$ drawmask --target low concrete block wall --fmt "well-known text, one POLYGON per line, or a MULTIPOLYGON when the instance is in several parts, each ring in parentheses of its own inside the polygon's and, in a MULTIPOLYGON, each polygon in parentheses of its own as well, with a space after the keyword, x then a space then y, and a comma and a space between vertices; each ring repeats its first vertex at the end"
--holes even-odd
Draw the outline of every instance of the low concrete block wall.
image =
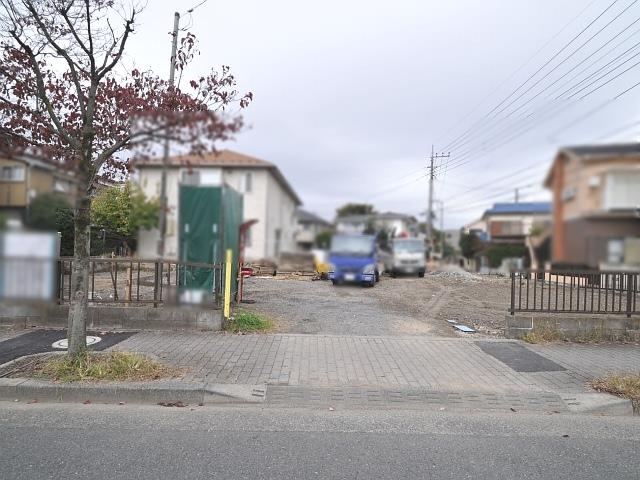
MULTIPOLYGON (((90 306, 88 310, 88 320, 87 329, 103 329, 162 330, 222 330, 222 310, 204 309, 189 307, 159 307, 155 308, 144 306, 90 306)), ((55 327, 66 327, 69 307, 64 305, 37 304, 27 305, 0 305, 0 326, 11 326, 15 328, 24 328, 32 326, 55 327)))
POLYGON ((640 317, 627 318, 623 315, 590 315, 544 314, 517 314, 505 316, 505 337, 518 339, 533 331, 547 330, 556 331, 568 338, 575 338, 598 334, 608 338, 620 338, 640 330, 640 317))

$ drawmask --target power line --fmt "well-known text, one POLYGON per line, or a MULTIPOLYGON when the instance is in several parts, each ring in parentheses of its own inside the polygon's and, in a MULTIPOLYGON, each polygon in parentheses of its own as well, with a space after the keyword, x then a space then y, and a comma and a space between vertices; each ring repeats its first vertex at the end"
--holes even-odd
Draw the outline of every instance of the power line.
POLYGON ((459 120, 446 129, 446 131, 438 136, 439 141, 443 135, 448 135, 453 130, 454 130, 472 114, 487 100, 497 92, 497 91, 514 77, 536 57, 559 36, 576 20, 598 0, 592 0, 589 4, 576 15, 568 22, 551 38, 503 81, 489 93, 465 115, 459 120))
POLYGON ((593 20, 567 43, 539 68, 506 97, 492 109, 476 122, 461 135, 456 138, 444 147, 445 150, 453 149, 458 142, 493 113, 498 109, 530 81, 534 78, 561 54, 603 16, 616 4, 618 0, 614 0, 593 20))
MULTIPOLYGON (((457 142, 456 147, 449 147, 452 149, 459 148, 470 143, 473 138, 478 136, 483 130, 490 131, 510 117, 568 75, 573 69, 561 76, 555 81, 541 90, 531 98, 501 118, 498 117, 535 88, 588 44, 640 0, 635 0, 625 8, 584 42, 569 54, 550 70, 515 98, 509 102, 498 111, 489 122, 484 123, 479 129, 457 142)), ((639 17, 633 23, 617 34, 614 38, 615 39, 640 19, 639 17)), ((606 46, 611 40, 604 45, 606 46)))

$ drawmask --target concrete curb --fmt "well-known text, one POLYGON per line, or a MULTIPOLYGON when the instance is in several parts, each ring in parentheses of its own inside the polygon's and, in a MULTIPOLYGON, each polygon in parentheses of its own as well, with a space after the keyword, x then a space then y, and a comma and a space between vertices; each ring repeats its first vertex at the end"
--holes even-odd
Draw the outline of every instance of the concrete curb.
MULTIPOLYGON (((144 404, 151 405, 180 402, 191 405, 224 405, 263 404, 267 406, 278 406, 278 402, 265 402, 268 385, 211 384, 162 381, 141 383, 118 383, 114 382, 94 383, 57 383, 52 381, 24 378, 0 378, 0 401, 31 401, 55 403, 66 403, 87 402, 103 404, 144 404)), ((557 398, 566 405, 565 413, 611 416, 630 416, 637 415, 630 400, 603 393, 578 393, 557 398)), ((446 408, 463 407, 454 402, 446 408)), ((415 403, 407 407, 415 408, 415 403)), ((526 407, 518 410, 527 411, 526 407)), ((395 404, 396 409, 402 405, 395 404)), ((299 402, 293 402, 290 407, 299 402)))
POLYGON ((634 411, 632 401, 606 393, 581 393, 563 397, 563 401, 567 404, 570 412, 577 413, 612 416, 631 416, 639 413, 634 411))
POLYGON ((191 405, 230 404, 258 404, 264 402, 265 390, 264 385, 222 385, 198 383, 168 382, 126 383, 73 383, 63 384, 50 381, 22 378, 0 378, 0 400, 9 400, 67 403, 74 402, 84 402, 112 404, 124 403, 129 404, 151 404, 180 402, 191 405))

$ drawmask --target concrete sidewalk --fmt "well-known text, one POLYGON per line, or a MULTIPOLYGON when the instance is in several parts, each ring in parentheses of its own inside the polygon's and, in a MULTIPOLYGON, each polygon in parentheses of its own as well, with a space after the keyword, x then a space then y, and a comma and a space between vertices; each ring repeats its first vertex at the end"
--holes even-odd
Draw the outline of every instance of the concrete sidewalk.
POLYGON ((380 405, 386 406, 432 404, 449 406, 453 403, 466 408, 507 408, 511 405, 530 410, 562 411, 583 409, 597 411, 600 406, 614 405, 612 411, 619 408, 619 401, 607 395, 594 395, 586 384, 592 378, 611 372, 637 372, 640 367, 640 347, 633 345, 527 345, 522 342, 468 338, 450 339, 419 337, 306 335, 285 334, 271 335, 237 335, 214 333, 185 333, 141 332, 113 348, 132 350, 152 355, 172 365, 190 369, 183 381, 207 384, 266 385, 266 404, 294 406, 340 404, 357 406, 380 405))
MULTIPOLYGON (((426 337, 307 335, 301 334, 241 335, 207 332, 139 332, 111 348, 145 353, 170 365, 187 368, 187 374, 179 380, 171 380, 169 389, 160 382, 139 387, 146 392, 138 397, 152 399, 156 393, 164 399, 180 400, 180 392, 216 403, 224 399, 261 402, 266 406, 308 406, 397 407, 420 408, 426 405, 478 409, 572 411, 630 412, 630 403, 604 394, 595 394, 585 384, 592 378, 611 372, 637 372, 640 368, 640 347, 633 345, 587 345, 569 344, 529 345, 515 341, 468 338, 434 338, 426 337)), ((32 385, 54 397, 79 398, 97 389, 69 389, 59 384, 47 386, 30 381, 19 385, 25 396, 32 385)), ((125 385, 104 386, 112 394, 105 401, 128 395, 136 401, 135 390, 125 385)))
POLYGON ((175 366, 190 368, 185 381, 203 381, 220 384, 265 384, 327 387, 346 386, 364 386, 486 391, 506 393, 545 391, 576 393, 586 391, 585 383, 590 379, 608 372, 633 371, 640 369, 640 347, 633 345, 580 345, 576 344, 528 345, 521 342, 500 340, 446 339, 419 337, 349 336, 283 334, 279 335, 237 335, 213 333, 161 332, 140 332, 114 347, 153 355, 175 366), (524 372, 515 370, 507 364, 482 350, 481 346, 488 343, 506 347, 515 346, 536 353, 561 367, 549 372, 545 365, 538 371, 524 372))

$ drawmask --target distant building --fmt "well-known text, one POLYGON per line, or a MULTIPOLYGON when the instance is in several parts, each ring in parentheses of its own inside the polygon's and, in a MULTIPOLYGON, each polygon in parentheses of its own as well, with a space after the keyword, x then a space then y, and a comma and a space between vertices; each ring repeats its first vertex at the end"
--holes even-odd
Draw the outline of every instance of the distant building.
POLYGON ((640 143, 566 147, 559 150, 545 180, 545 186, 553 192, 553 218, 552 259, 554 263, 592 268, 619 268, 623 266, 640 267, 640 143))
POLYGON ((449 246, 452 250, 455 257, 459 256, 461 254, 460 243, 461 233, 462 233, 461 229, 445 229, 444 233, 445 237, 445 244, 449 246))
POLYGON ((551 202, 519 202, 517 203, 495 203, 492 208, 485 211, 482 218, 486 225, 486 229, 488 236, 488 241, 495 243, 503 243, 524 244, 526 237, 537 231, 546 229, 551 223, 551 202))
POLYGON ((25 221, 29 205, 38 195, 54 193, 61 195, 73 206, 76 196, 76 187, 77 183, 73 175, 63 170, 58 166, 46 160, 28 156, 22 156, 9 159, 0 157, 0 213, 5 214, 10 221, 21 224, 25 221))
POLYGON ((462 232, 468 235, 472 234, 476 235, 480 239, 484 241, 488 240, 487 229, 487 224, 485 220, 481 218, 469 223, 463 227, 462 232))
POLYGON ((333 228, 332 224, 315 214, 299 208, 296 212, 297 229, 295 235, 295 239, 298 249, 304 251, 308 251, 312 249, 317 235, 325 231, 329 231, 333 228))
POLYGON ((385 230, 393 236, 399 236, 403 235, 414 236, 418 234, 418 227, 416 218, 410 215, 392 212, 384 212, 365 215, 351 215, 337 218, 335 222, 337 231, 343 233, 362 233, 371 228, 378 230, 385 230))
MULTIPOLYGON (((177 212, 179 211, 178 194, 180 184, 206 186, 216 186, 226 184, 243 194, 243 217, 245 221, 255 219, 259 221, 248 230, 245 254, 247 260, 271 259, 276 260, 282 252, 295 252, 296 210, 301 204, 301 200, 278 168, 273 163, 225 149, 220 151, 199 156, 178 156, 169 158, 169 171, 167 179, 167 193, 169 212, 167 220, 166 255, 170 258, 178 258, 177 212)), ((139 173, 138 181, 147 198, 158 198, 160 194, 160 185, 162 159, 152 158, 137 163, 136 168, 139 173)), ((140 256, 155 257, 157 250, 158 230, 141 231, 138 252, 140 256)))

